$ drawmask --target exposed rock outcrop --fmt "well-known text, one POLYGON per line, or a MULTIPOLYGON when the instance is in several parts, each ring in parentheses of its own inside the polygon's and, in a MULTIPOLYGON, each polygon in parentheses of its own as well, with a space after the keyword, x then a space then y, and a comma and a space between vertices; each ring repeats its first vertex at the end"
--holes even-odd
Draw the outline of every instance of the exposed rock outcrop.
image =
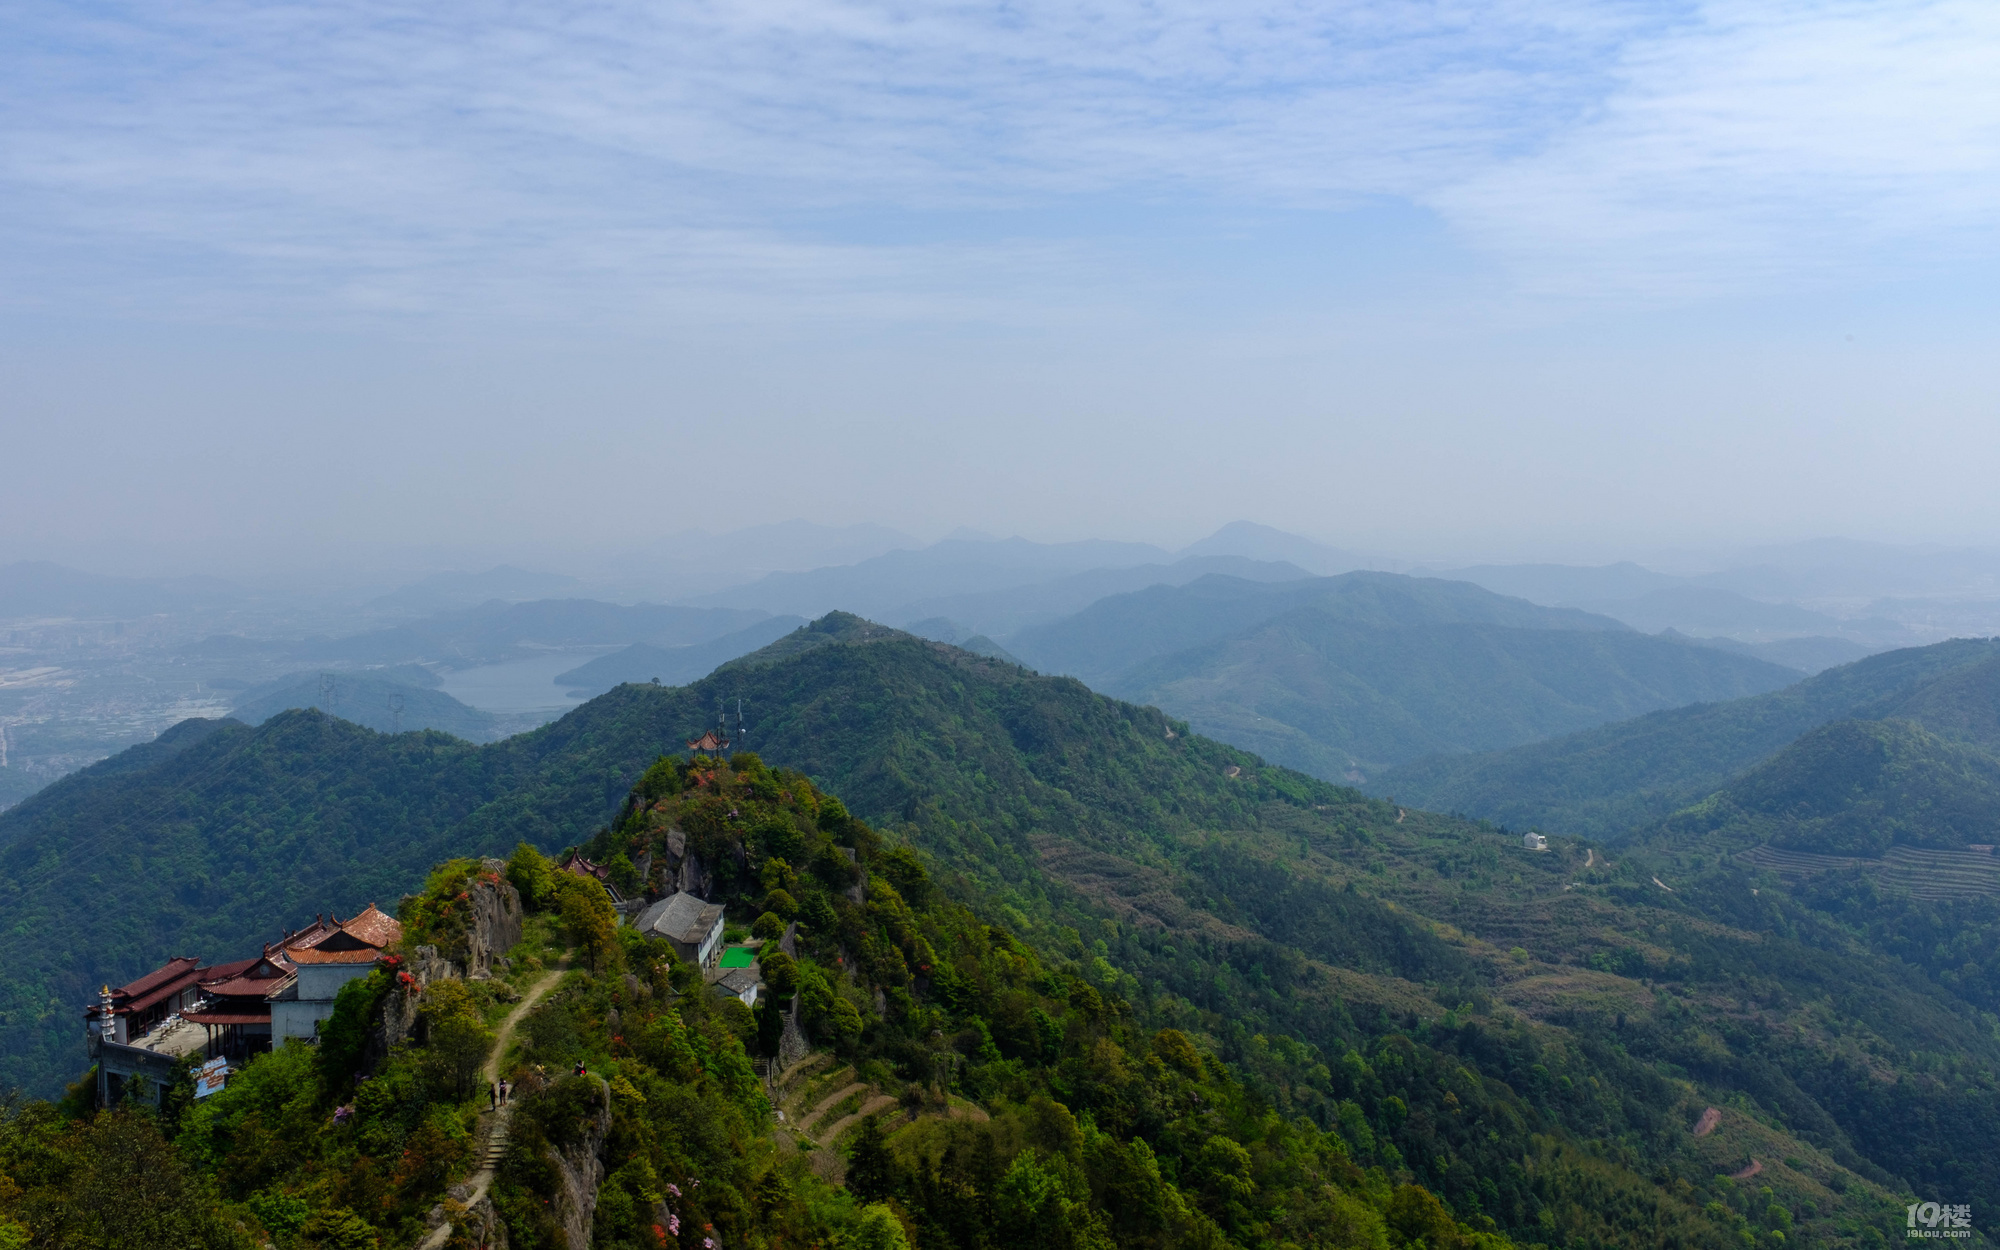
POLYGON ((518 892, 505 875, 506 863, 496 857, 481 860, 482 872, 469 889, 471 917, 467 939, 465 977, 484 980, 492 974, 494 960, 519 943, 523 936, 524 908, 518 892))
POLYGON ((601 1079, 595 1079, 597 1105, 579 1137, 566 1146, 551 1149, 550 1157, 559 1175, 560 1185, 552 1204, 552 1213, 557 1223, 564 1231, 568 1246, 579 1249, 591 1245, 591 1232, 599 1188, 606 1172, 601 1156, 612 1126, 612 1114, 609 1085, 601 1079))
POLYGON ((492 1202, 490 1195, 482 1194, 454 1224, 453 1238, 447 1245, 454 1248, 461 1245, 479 1250, 509 1250, 509 1242, 506 1228, 492 1202))
POLYGON ((372 1071, 396 1044, 408 1038, 417 1021, 422 990, 434 981, 457 977, 457 968, 441 955, 436 946, 417 946, 406 958, 397 972, 396 983, 383 1003, 381 1023, 376 1037, 371 1039, 367 1067, 372 1071))
POLYGON ((690 851, 686 832, 676 828, 667 831, 661 853, 648 859, 646 880, 654 883, 658 893, 668 895, 677 892, 688 892, 703 898, 709 897, 714 885, 714 870, 703 863, 700 856, 690 851))

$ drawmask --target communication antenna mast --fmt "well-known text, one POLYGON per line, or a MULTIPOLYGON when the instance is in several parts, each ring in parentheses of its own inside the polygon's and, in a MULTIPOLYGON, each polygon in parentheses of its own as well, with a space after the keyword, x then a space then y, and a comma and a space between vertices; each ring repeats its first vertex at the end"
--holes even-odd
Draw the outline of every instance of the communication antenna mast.
POLYGON ((320 708, 328 717, 334 714, 336 687, 336 678, 332 672, 321 672, 319 678, 320 708))
POLYGON ((737 701, 737 720, 736 741, 740 746, 747 738, 747 732, 745 728, 742 710, 742 701, 739 697, 737 701))
POLYGON ((392 692, 388 698, 388 705, 392 720, 392 733, 399 735, 402 731, 402 719, 404 708, 404 695, 400 692, 392 692))

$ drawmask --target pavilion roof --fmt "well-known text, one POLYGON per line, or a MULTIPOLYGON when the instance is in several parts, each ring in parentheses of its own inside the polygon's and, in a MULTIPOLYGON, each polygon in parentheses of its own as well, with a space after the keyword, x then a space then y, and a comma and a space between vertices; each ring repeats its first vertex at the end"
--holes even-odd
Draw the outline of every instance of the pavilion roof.
POLYGON ((312 929, 288 939, 283 945, 284 956, 297 964, 347 964, 373 962, 384 949, 401 938, 401 924, 371 904, 364 911, 346 921, 329 924, 318 921, 312 929))

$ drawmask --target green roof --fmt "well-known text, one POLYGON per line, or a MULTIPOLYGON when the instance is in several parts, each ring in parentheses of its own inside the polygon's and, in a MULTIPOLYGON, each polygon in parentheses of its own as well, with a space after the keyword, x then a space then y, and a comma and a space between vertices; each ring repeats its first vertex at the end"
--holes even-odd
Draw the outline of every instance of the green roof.
POLYGON ((743 946, 735 946, 727 949, 722 956, 719 967, 726 969, 747 968, 756 962, 756 952, 751 948, 743 946))

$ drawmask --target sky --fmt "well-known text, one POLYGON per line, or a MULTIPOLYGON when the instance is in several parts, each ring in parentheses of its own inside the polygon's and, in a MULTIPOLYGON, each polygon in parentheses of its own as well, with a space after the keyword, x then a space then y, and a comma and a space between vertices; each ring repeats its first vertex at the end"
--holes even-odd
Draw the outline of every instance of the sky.
POLYGON ((1429 558, 1611 558, 1649 547, 1811 538, 2000 544, 2000 230, 2000 7, 1989 3, 1354 1, 878 3, 865 0, 443 5, 387 1, 21 2, 0 41, 0 559, 146 553, 176 567, 298 561, 411 546, 536 559, 778 519, 1184 543, 1242 516, 1354 548, 1429 558))

